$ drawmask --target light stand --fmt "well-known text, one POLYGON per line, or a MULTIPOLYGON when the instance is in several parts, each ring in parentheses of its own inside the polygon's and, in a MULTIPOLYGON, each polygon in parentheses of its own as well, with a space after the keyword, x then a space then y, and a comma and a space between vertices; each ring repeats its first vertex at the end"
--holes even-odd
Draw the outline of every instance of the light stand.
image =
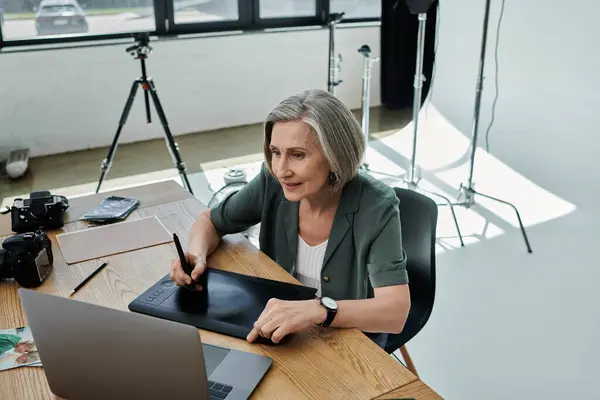
POLYGON ((473 178, 475 157, 476 152, 479 127, 479 120, 481 100, 481 96, 483 88, 483 75, 484 71, 488 26, 489 22, 490 0, 486 0, 481 49, 475 99, 472 133, 470 148, 470 163, 468 179, 466 184, 461 183, 459 189, 459 202, 454 204, 469 208, 475 204, 475 194, 509 206, 515 211, 528 252, 532 252, 528 238, 518 210, 514 204, 476 191, 474 188, 473 178))
MULTIPOLYGON (((363 55, 364 59, 363 74, 362 97, 362 112, 361 124, 366 143, 368 144, 369 138, 370 105, 370 93, 371 73, 373 64, 379 61, 379 57, 371 57, 371 50, 369 46, 365 44, 359 48, 358 52, 363 55)), ((362 168, 368 170, 369 168, 368 160, 365 152, 363 160, 362 168)))
POLYGON ((335 55, 335 30, 336 26, 342 19, 345 13, 330 13, 327 22, 329 30, 329 50, 328 73, 328 78, 327 85, 329 93, 336 95, 336 87, 343 81, 338 79, 337 75, 341 70, 341 65, 342 58, 341 54, 335 55))
MULTIPOLYGON (((408 189, 415 191, 420 191, 441 198, 450 209, 454 221, 461 246, 465 246, 453 205, 450 199, 441 194, 423 189, 419 187, 420 175, 420 169, 416 163, 416 156, 418 129, 419 113, 421 107, 422 89, 425 78, 423 74, 423 60, 425 48, 425 32, 427 16, 426 12, 433 0, 424 2, 428 4, 409 4, 412 14, 418 13, 419 28, 418 28, 416 66, 414 80, 413 119, 413 142, 412 153, 408 173, 403 176, 397 176, 373 170, 369 167, 368 161, 365 153, 363 164, 360 168, 365 171, 395 179, 401 179, 406 185, 408 189)), ((358 50, 364 57, 363 87, 362 102, 362 128, 368 143, 369 133, 369 106, 371 70, 373 62, 379 58, 372 58, 370 54, 371 51, 368 45, 364 45, 358 50)))
POLYGON ((167 120, 156 91, 152 78, 147 77, 145 61, 152 49, 149 45, 149 33, 141 33, 134 36, 138 42, 134 45, 126 49, 126 52, 140 60, 141 64, 142 76, 134 81, 120 119, 118 127, 107 156, 101 163, 101 175, 95 192, 98 193, 105 177, 112 164, 118 144, 119 137, 128 117, 139 86, 144 90, 144 96, 146 116, 147 123, 151 123, 150 107, 148 94, 150 93, 160 120, 165 132, 165 141, 175 166, 179 172, 183 185, 189 192, 193 194, 186 172, 186 167, 180 156, 177 143, 174 140, 169 128, 167 120))

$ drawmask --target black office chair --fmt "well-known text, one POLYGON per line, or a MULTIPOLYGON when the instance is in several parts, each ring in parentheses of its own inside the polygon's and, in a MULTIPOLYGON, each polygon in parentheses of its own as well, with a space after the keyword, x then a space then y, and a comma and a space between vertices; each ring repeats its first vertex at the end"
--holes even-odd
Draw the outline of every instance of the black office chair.
POLYGON ((433 308, 435 295, 435 248, 438 211, 436 203, 428 197, 412 190, 398 188, 394 188, 397 196, 400 201, 400 215, 403 246, 407 255, 407 269, 409 281, 411 308, 403 330, 400 334, 389 334, 385 349, 390 354, 399 348, 409 370, 418 376, 405 345, 410 340, 424 327, 430 316, 433 308))

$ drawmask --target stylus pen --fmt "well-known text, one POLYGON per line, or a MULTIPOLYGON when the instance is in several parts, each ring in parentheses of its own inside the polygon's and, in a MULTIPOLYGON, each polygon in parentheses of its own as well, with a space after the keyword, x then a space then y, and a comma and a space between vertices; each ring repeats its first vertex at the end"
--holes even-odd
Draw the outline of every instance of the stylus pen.
POLYGON ((69 297, 73 295, 75 293, 82 287, 90 280, 99 272, 105 267, 109 264, 106 262, 104 262, 86 278, 70 292, 69 297))
MULTIPOLYGON (((178 236, 174 233, 172 234, 173 238, 180 260, 181 266, 185 273, 191 277, 192 268, 191 267, 188 262, 186 258, 178 236)), ((192 289, 192 285, 188 285, 188 289, 192 289)))

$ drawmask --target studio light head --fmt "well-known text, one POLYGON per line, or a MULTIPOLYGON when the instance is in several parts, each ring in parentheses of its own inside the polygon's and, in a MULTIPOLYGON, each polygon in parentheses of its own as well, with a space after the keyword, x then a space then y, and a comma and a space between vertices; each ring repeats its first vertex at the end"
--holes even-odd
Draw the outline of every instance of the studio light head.
POLYGON ((364 56, 365 57, 370 57, 371 51, 370 47, 369 46, 365 44, 366 45, 362 45, 359 49, 358 52, 364 56))
POLYGON ((340 12, 342 13, 330 13, 328 16, 327 24, 336 24, 340 22, 343 18, 345 14, 345 12, 340 12))
POLYGON ((136 58, 145 57, 151 53, 152 49, 149 45, 150 39, 150 34, 147 32, 141 32, 137 33, 134 33, 133 36, 136 41, 136 44, 127 48, 125 51, 136 58))

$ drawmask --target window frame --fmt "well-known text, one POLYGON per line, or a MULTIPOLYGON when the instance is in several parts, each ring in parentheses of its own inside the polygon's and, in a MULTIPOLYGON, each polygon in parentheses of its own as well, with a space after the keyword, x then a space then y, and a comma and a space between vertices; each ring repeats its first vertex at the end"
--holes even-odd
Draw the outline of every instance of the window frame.
MULTIPOLYGON (((89 42, 97 42, 114 39, 133 38, 134 33, 147 32, 154 37, 171 37, 179 35, 227 32, 249 32, 283 28, 292 28, 316 26, 326 26, 330 7, 330 0, 315 0, 315 16, 298 16, 270 18, 260 18, 260 0, 238 0, 238 20, 226 21, 179 23, 175 23, 174 0, 153 0, 155 23, 155 29, 151 31, 138 31, 98 34, 76 34, 57 37, 29 38, 5 40, 0 26, 0 53, 5 48, 42 45, 46 44, 51 45, 66 43, 89 42)), ((379 22, 382 18, 374 18, 359 18, 343 19, 340 24, 363 22, 379 22)))

